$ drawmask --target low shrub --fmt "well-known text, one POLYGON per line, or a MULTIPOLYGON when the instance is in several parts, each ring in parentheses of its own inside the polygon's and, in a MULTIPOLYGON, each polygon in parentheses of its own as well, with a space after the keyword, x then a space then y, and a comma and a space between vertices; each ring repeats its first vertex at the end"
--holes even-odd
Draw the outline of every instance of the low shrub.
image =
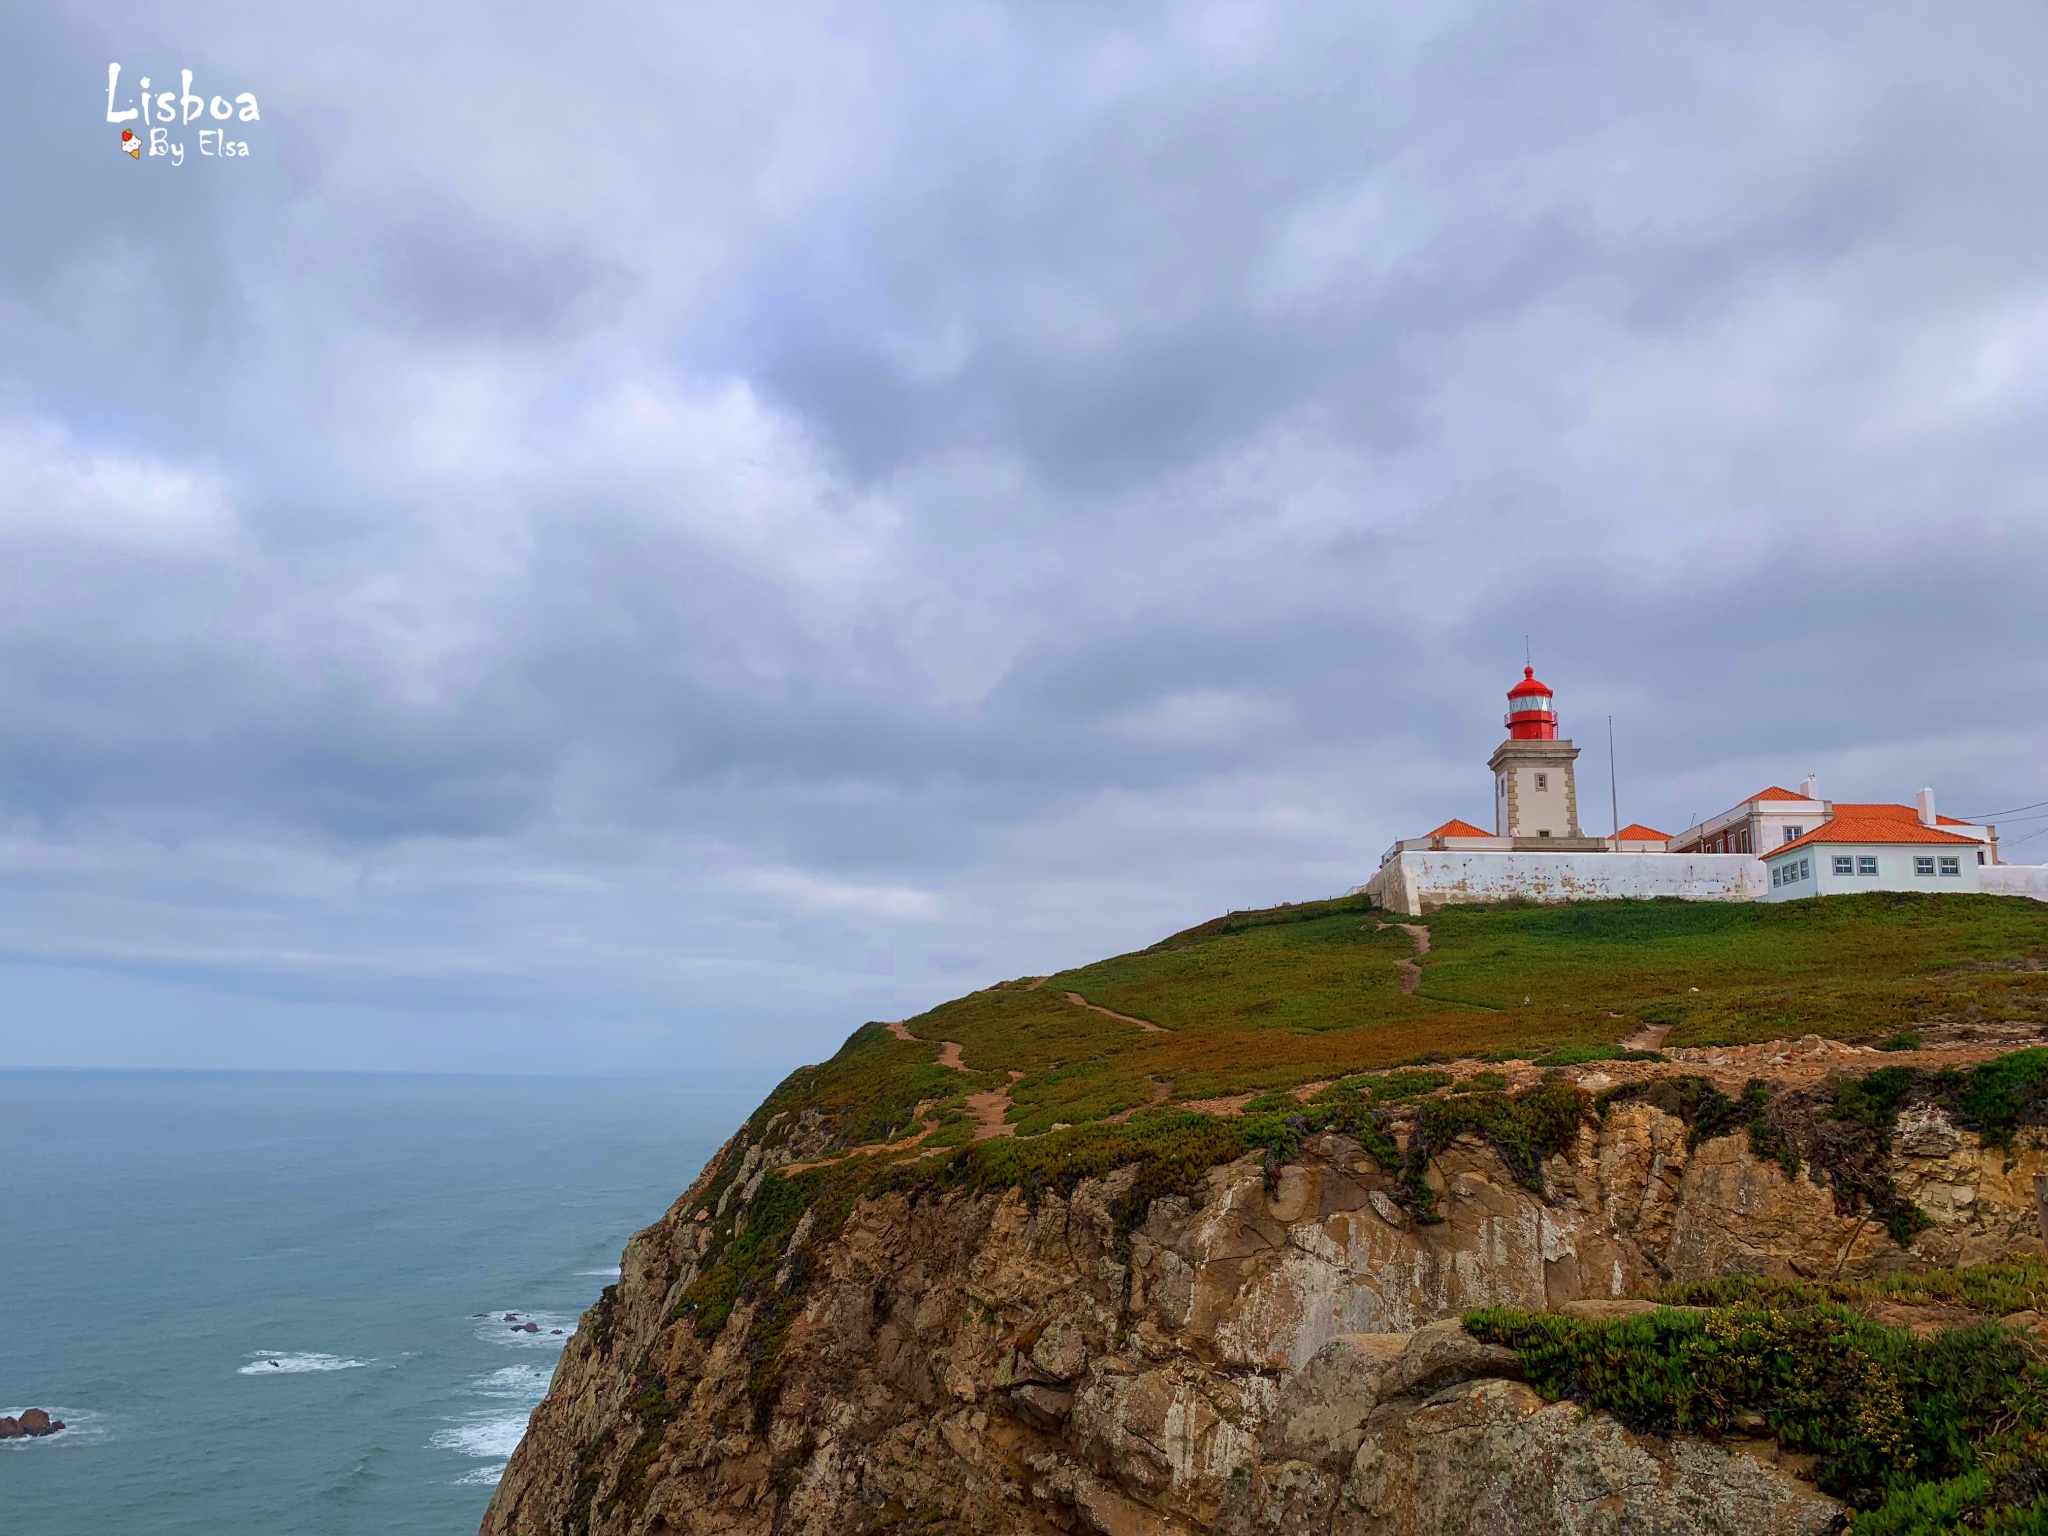
POLYGON ((1611 1044, 1568 1043, 1534 1059, 1533 1065, 1545 1068, 1556 1068, 1610 1061, 1649 1061, 1662 1062, 1668 1059, 1659 1051, 1627 1049, 1611 1044))
POLYGON ((1604 1323, 1494 1308, 1470 1313, 1465 1324, 1475 1336, 1515 1349, 1538 1392, 1607 1411, 1638 1433, 1720 1436, 1745 1412, 1760 1414, 1784 1447, 1816 1456, 1815 1483, 1859 1509, 1878 1510, 1920 1488, 1961 1478, 2048 1426, 2048 1376, 2019 1335, 1990 1323, 1918 1337, 1906 1329, 1885 1327, 1840 1304, 1789 1293, 1766 1302, 1746 1300, 1700 1312, 1663 1311, 1604 1323))
POLYGON ((1709 1280, 1672 1283, 1655 1292, 1655 1299, 1674 1306, 1709 1306, 1742 1305, 1797 1307, 1833 1302, 1865 1310, 1882 1303, 1962 1306, 1994 1318, 2028 1310, 2048 1312, 2048 1257, 2017 1252, 1985 1265, 1888 1274, 1863 1280, 1799 1280, 1749 1275, 1726 1275, 1709 1280))

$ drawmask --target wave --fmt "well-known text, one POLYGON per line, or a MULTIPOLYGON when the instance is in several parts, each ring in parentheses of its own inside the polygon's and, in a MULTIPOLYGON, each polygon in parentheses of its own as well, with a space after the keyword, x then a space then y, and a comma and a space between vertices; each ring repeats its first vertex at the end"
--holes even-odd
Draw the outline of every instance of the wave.
POLYGON ((492 1465, 476 1469, 457 1477, 453 1481, 456 1486, 471 1486, 478 1485, 495 1487, 500 1481, 508 1463, 499 1462, 492 1465))
POLYGON ((622 1277, 622 1269, 618 1265, 609 1268, 578 1271, 578 1276, 610 1278, 615 1280, 622 1277))
POLYGON ((428 1442, 432 1447, 478 1458, 504 1462, 516 1448, 527 1427, 530 1410, 511 1415, 495 1415, 471 1420, 436 1432, 428 1442))
POLYGON ((473 1382, 469 1390, 481 1396, 516 1400, 536 1405, 545 1395, 553 1374, 550 1370, 539 1366, 522 1364, 510 1366, 488 1373, 473 1382))
POLYGON ((246 1376, 282 1375, 326 1372, 366 1367, 369 1361, 316 1352, 258 1351, 251 1357, 249 1363, 238 1368, 237 1373, 246 1376))

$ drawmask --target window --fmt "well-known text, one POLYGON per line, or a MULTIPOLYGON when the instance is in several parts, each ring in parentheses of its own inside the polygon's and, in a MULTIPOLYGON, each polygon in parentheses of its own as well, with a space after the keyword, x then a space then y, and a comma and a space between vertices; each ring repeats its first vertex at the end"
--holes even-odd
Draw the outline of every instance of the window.
POLYGON ((1875 856, 1857 856, 1857 872, 1859 876, 1875 876, 1879 873, 1878 860, 1875 856))
POLYGON ((1850 856, 1839 856, 1833 856, 1833 874, 1842 876, 1851 875, 1854 869, 1854 859, 1850 856))
POLYGON ((1940 874, 1944 877, 1959 877, 1961 872, 1959 856, 1942 856, 1940 860, 1940 874))
POLYGON ((1535 786, 1538 791, 1546 791, 1548 786, 1547 777, 1547 773, 1540 772, 1535 775, 1535 786))
POLYGON ((1537 836, 1540 838, 1548 838, 1552 836, 1551 829, 1538 829, 1537 836))
POLYGON ((1808 859, 1802 858, 1798 863, 1798 870, 1797 879, 1802 880, 1810 879, 1810 865, 1808 859))
POLYGON ((1790 825, 1783 828, 1783 842, 1788 843, 1793 842, 1803 835, 1804 830, 1802 826, 1790 825))
POLYGON ((1773 888, 1778 888, 1784 883, 1783 878, 1785 870, 1782 866, 1772 865, 1771 870, 1771 883, 1773 888))
POLYGON ((1976 861, 1980 866, 1986 864, 1986 857, 1983 851, 1979 850, 1976 855, 1976 861))
POLYGON ((1932 856, 1916 856, 1914 860, 1914 871, 1916 876, 1933 876, 1935 872, 1935 862, 1932 856))

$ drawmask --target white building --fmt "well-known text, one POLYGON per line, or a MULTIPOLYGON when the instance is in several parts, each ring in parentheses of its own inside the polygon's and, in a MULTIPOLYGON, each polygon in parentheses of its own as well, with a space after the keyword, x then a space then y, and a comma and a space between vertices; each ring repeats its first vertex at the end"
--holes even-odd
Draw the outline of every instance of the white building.
POLYGON ((1922 789, 1917 807, 1880 804, 1834 805, 1824 822, 1764 854, 1770 880, 1766 900, 1779 901, 1868 890, 1977 891, 1984 889, 1983 872, 1995 862, 1995 830, 1936 816, 1932 790, 1922 789))
POLYGON ((1677 853, 1713 852, 1763 854, 1792 841, 1828 818, 1827 803, 1818 798, 1816 781, 1809 776, 1796 794, 1773 785, 1735 806, 1672 837, 1669 851, 1677 853))
POLYGON ((1635 823, 1605 837, 1584 835, 1580 826, 1573 743, 1558 738, 1553 693, 1528 669, 1509 695, 1508 738, 1492 755, 1495 829, 1453 818, 1424 836, 1399 840, 1383 855, 1379 871, 1359 889, 1387 909, 1413 915, 1442 905, 1522 898, 1546 902, 1660 896, 1694 900, 1781 900, 1859 890, 1980 891, 2048 899, 2048 866, 2003 866, 1998 857, 1996 828, 1936 815, 1932 790, 1922 790, 1918 806, 1825 801, 1809 776, 1796 793, 1773 786, 1674 837, 1635 823))

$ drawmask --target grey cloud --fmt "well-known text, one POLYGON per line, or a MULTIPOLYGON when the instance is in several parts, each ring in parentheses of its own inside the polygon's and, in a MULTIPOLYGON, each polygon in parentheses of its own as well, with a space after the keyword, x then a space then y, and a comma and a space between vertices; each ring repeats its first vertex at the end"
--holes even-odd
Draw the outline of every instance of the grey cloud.
POLYGON ((365 307, 387 314, 394 323, 433 338, 531 339, 591 325, 615 313, 627 272, 569 244, 532 245, 515 229, 465 224, 460 215, 444 210, 416 212, 380 233, 368 255, 373 277, 365 307))
POLYGON ((2044 447, 2040 276, 2043 23, 2031 9, 1475 7, 1459 14, 1271 6, 874 8, 834 21, 773 6, 680 15, 605 6, 579 23, 363 7, 315 41, 287 14, 227 13, 195 40, 169 11, 8 16, 0 55, 24 61, 0 133, 38 150, 1 165, 0 453, 0 950, 21 967, 260 998, 284 1010, 415 1008, 448 1020, 447 1041, 373 1059, 456 1065, 483 1019, 560 1032, 568 1058, 601 1065, 814 1055, 854 1021, 1135 942, 1224 906, 1343 889, 1395 835, 1484 807, 1483 764, 1527 633, 1587 750, 1616 715, 1626 814, 1662 824, 1811 767, 1872 798, 1938 779, 1947 802, 2039 799, 2044 447), (96 118, 110 48, 257 83, 267 107, 251 177, 179 180, 119 160, 96 118))

